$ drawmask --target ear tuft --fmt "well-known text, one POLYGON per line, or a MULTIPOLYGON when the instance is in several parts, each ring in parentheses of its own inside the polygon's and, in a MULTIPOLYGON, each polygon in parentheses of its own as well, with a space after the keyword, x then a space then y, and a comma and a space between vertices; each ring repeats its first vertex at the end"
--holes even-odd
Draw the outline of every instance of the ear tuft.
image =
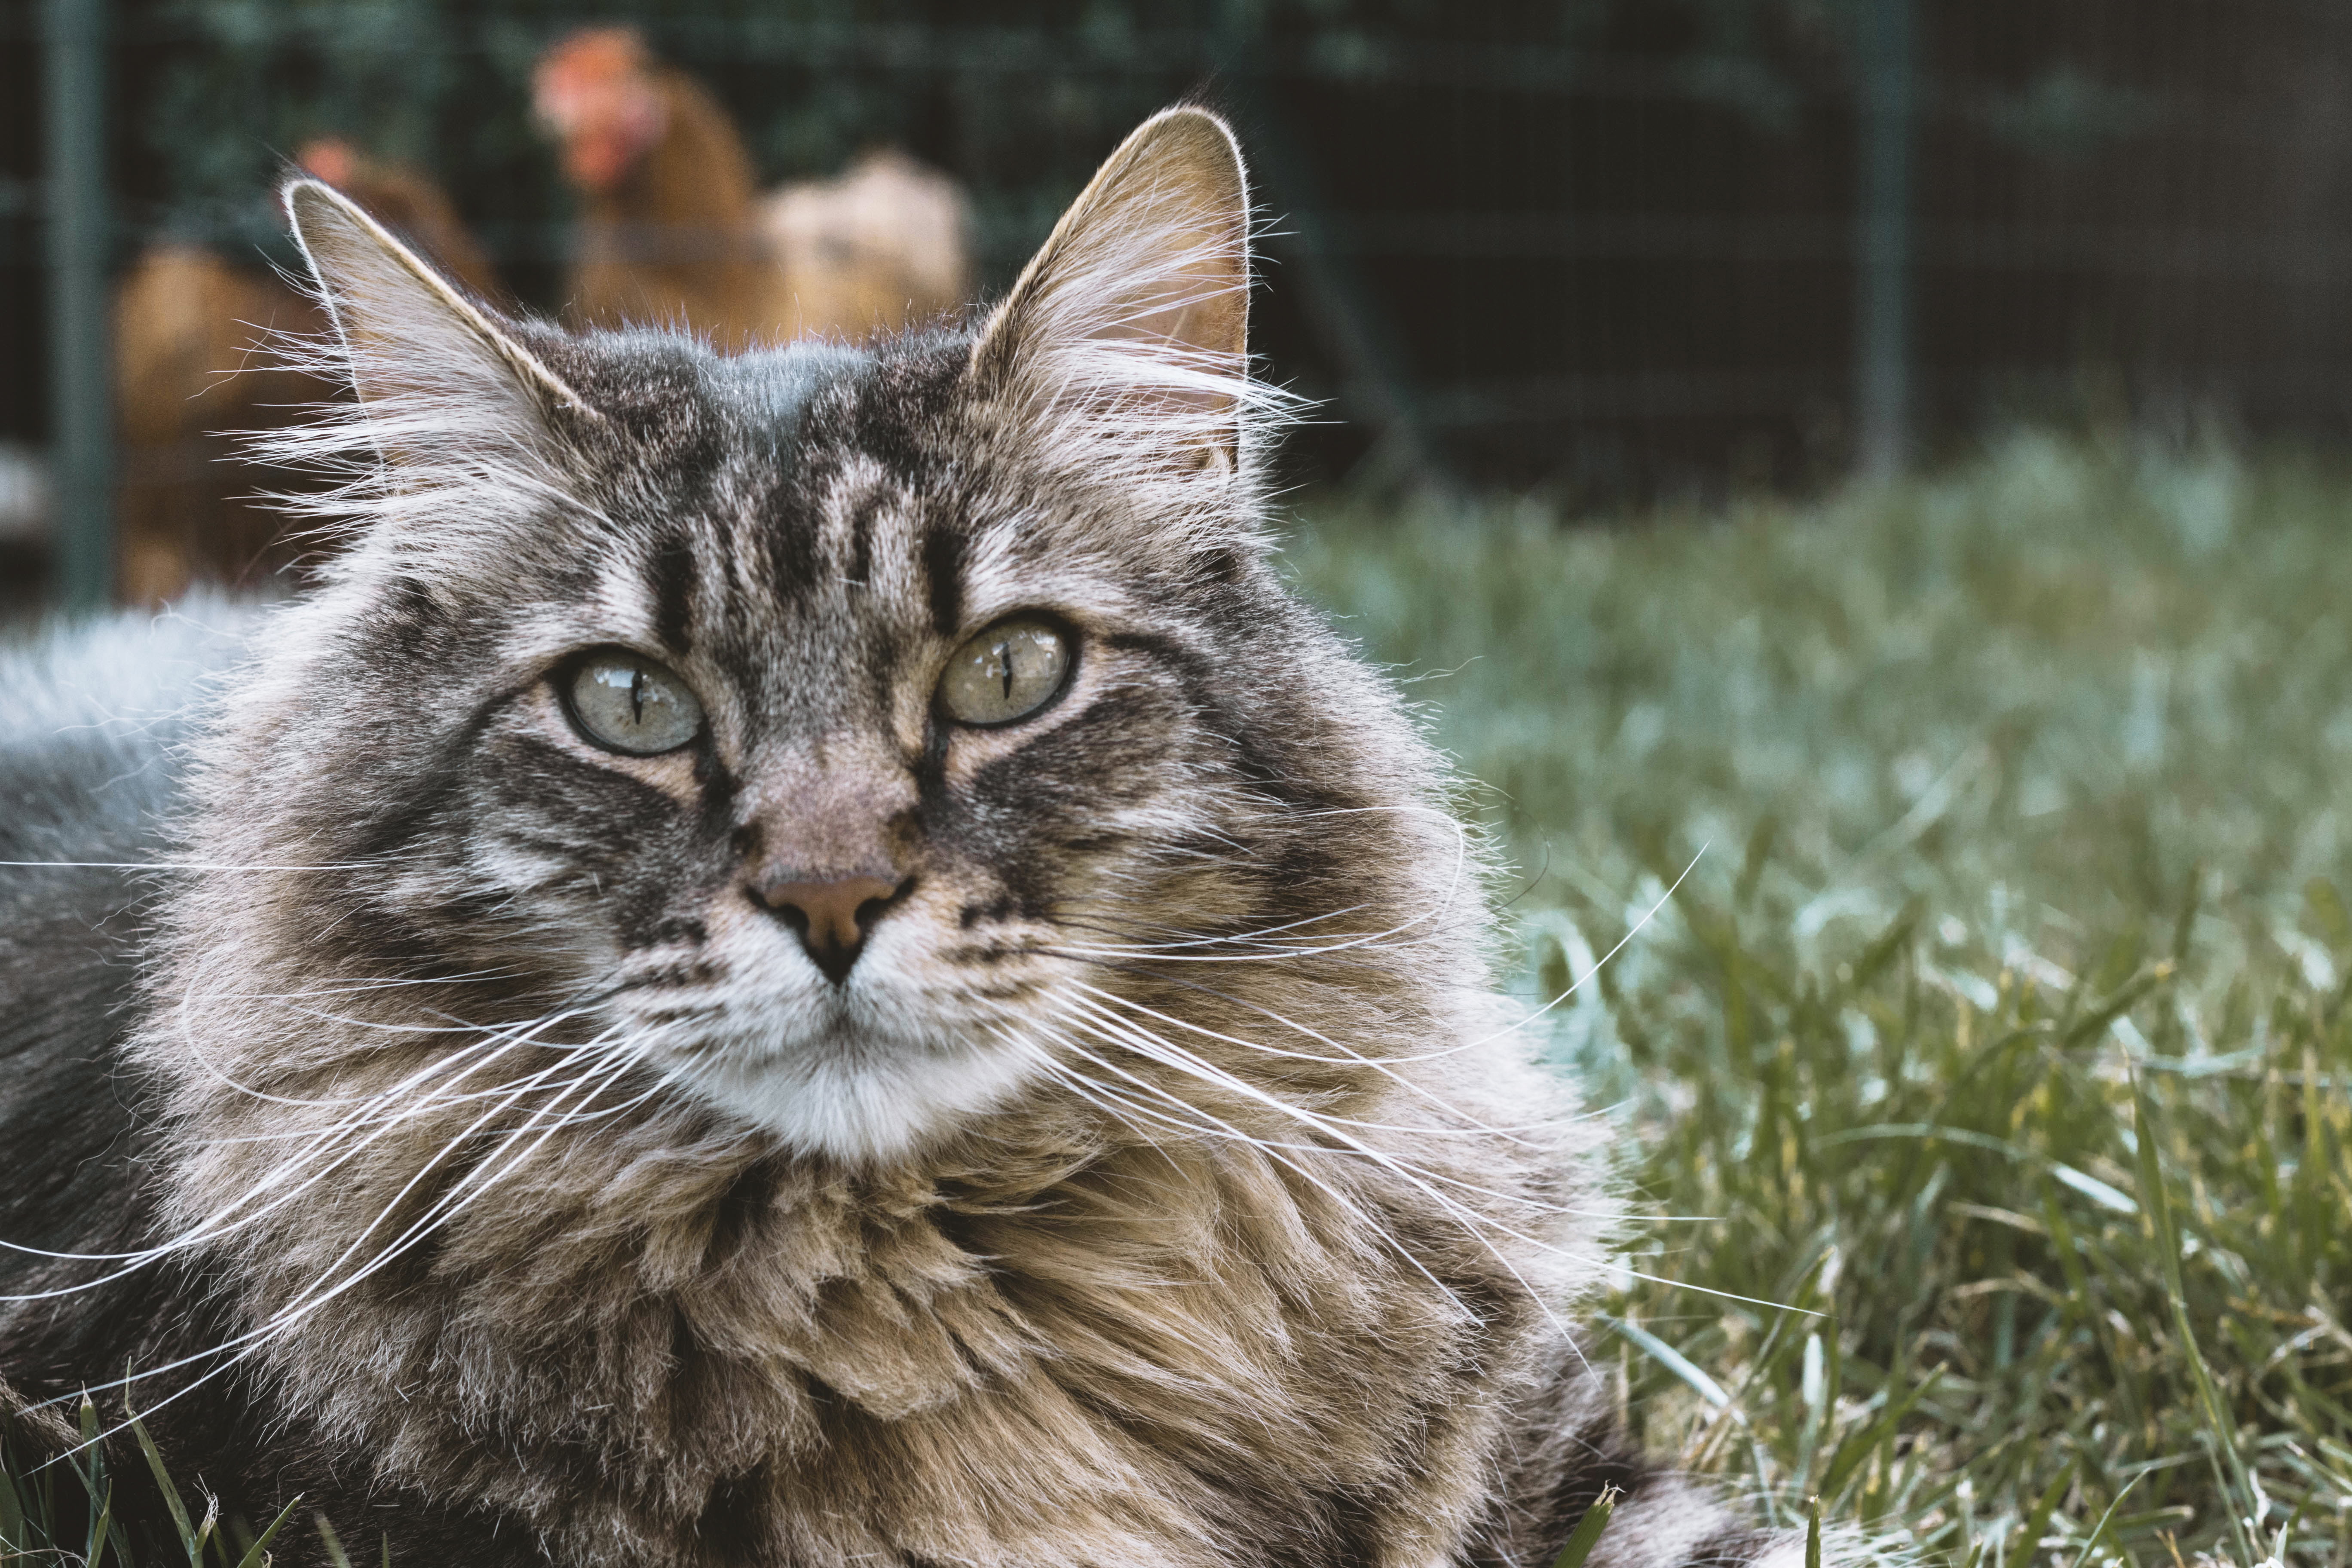
POLYGON ((981 395, 1044 417, 1045 443, 1086 461, 1164 474, 1240 468, 1252 428, 1280 409, 1284 397, 1248 375, 1249 200, 1246 174, 1235 138, 1223 119, 1198 107, 1180 106, 1156 115, 1126 138, 1073 204, 990 320, 973 351, 970 372, 981 395))
POLYGON ((583 426, 605 417, 530 349, 515 329, 445 278, 342 193, 315 179, 296 178, 283 188, 282 200, 310 274, 311 289, 332 323, 331 338, 281 338, 281 362, 352 387, 355 398, 321 405, 311 419, 247 435, 247 448, 268 464, 321 481, 276 498, 289 516, 310 521, 320 534, 362 537, 366 547, 338 553, 331 573, 362 572, 369 562, 397 562, 403 570, 488 575, 512 549, 515 527, 565 503, 568 458, 583 426))
POLYGON ((522 395, 594 418, 596 413, 581 395, 520 344, 494 317, 346 195, 317 179, 297 178, 284 186, 282 200, 296 238, 341 340, 352 384, 363 404, 425 391, 522 395))

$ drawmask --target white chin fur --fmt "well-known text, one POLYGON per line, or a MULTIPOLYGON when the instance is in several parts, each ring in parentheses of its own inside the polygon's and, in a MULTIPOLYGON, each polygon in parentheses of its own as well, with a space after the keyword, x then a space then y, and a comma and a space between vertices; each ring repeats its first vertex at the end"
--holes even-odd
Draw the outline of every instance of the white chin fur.
POLYGON ((1019 1053, 1006 1045, 975 1040, 945 1050, 936 1039, 880 1037, 844 1028, 819 1038, 782 1047, 747 1042, 738 1050, 700 1053, 702 1059, 673 1069, 673 1079, 700 1099, 775 1134, 794 1151, 859 1165, 887 1162, 904 1155, 1011 1099, 1026 1077, 1019 1053))
POLYGON ((845 985, 829 983, 774 921, 737 918, 713 923, 714 946, 725 977, 691 995, 709 1008, 681 1029, 656 1022, 630 1028, 632 1004, 661 1010, 681 999, 674 993, 646 993, 623 1003, 620 1024, 652 1048, 670 1081, 703 1102, 769 1131, 794 1152, 868 1166, 902 1158, 1012 1100, 1039 1067, 1036 1050, 989 1026, 994 1009, 962 998, 963 978, 926 963, 923 934, 906 920, 878 931, 845 985))

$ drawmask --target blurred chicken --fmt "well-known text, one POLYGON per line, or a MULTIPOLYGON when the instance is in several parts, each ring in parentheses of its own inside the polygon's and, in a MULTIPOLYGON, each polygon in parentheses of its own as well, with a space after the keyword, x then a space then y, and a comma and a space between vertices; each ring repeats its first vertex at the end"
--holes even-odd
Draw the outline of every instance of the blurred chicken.
POLYGON ((118 592, 126 604, 155 605, 176 596, 197 578, 239 584, 278 565, 272 552, 279 521, 250 498, 259 477, 235 458, 233 432, 284 423, 287 405, 316 403, 331 390, 305 376, 265 367, 256 347, 273 333, 316 332, 322 324, 311 304, 270 275, 234 266, 214 249, 193 244, 162 242, 142 253, 117 291, 113 320, 121 479, 118 493, 118 592))
POLYGON ((856 342, 948 311, 962 302, 969 279, 964 200, 951 181, 894 152, 871 153, 837 181, 796 184, 760 197, 743 143, 723 110, 690 78, 654 60, 634 29, 601 26, 572 34, 542 57, 534 83, 538 116, 562 143, 564 172, 585 199, 571 309, 583 322, 681 322, 730 349, 810 334, 856 342))
POLYGON ((782 268, 790 304, 791 332, 851 339, 888 332, 944 313, 963 303, 969 283, 965 204, 953 181, 893 149, 868 152, 835 181, 797 183, 782 187, 762 201, 759 218, 771 252, 782 268))
MULTIPOLYGON (((127 604, 161 605, 199 580, 248 584, 289 563, 293 554, 279 537, 281 520, 257 498, 259 490, 284 487, 285 478, 262 474, 236 458, 236 433, 285 425, 307 406, 334 397, 336 387, 275 365, 267 346, 275 334, 317 334, 328 325, 314 303, 269 270, 237 265, 204 245, 163 241, 142 253, 116 292, 113 327, 121 481, 119 493, 119 592, 127 604)), ((436 258, 470 288, 488 295, 496 287, 487 260, 437 187, 414 169, 368 159, 341 142, 320 141, 303 147, 298 160, 307 171, 343 190, 436 258)))

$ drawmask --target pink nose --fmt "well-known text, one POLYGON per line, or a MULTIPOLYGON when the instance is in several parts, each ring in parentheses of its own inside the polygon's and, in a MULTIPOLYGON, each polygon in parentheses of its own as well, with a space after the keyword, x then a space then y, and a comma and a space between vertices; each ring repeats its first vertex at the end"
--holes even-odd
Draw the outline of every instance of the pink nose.
POLYGON ((813 963, 835 984, 844 981, 858 958, 866 932, 911 883, 865 873, 824 880, 774 879, 754 887, 754 897, 793 929, 813 963))

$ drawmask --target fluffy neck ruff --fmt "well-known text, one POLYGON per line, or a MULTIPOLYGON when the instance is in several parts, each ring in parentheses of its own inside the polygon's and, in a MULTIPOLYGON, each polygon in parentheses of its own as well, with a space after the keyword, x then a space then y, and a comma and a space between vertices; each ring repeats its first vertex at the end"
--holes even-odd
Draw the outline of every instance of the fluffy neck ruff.
MULTIPOLYGON (((256 1355, 287 1409, 379 1473, 439 1500, 479 1503, 530 1522, 562 1561, 594 1564, 953 1561, 1010 1564, 1314 1562, 1376 1540, 1379 1554, 1346 1561, 1434 1562, 1476 1524, 1507 1409, 1544 1360, 1562 1306, 1595 1271, 1595 1203, 1556 1135, 1539 1143, 1481 1131, 1549 1096, 1505 1046, 1430 1054, 1493 1026, 1401 1007, 1382 1065, 1309 1066, 1276 1096, 1220 1095, 1145 1061, 1131 1064, 1129 1110, 1092 1105, 1055 1080, 922 1156, 886 1169, 847 1170, 782 1150, 625 1070, 602 1079, 560 1046, 482 1048, 476 1071, 427 1024, 448 1016, 458 989, 404 984, 294 1008, 236 1000, 192 981, 150 1037, 149 1059, 177 1085, 173 1220, 226 1273, 256 1355), (1194 1106, 1190 1131, 1134 1105, 1194 1106)), ((247 930, 206 948, 256 958, 233 990, 239 999, 297 991, 301 942, 270 939, 268 897, 241 899, 247 930)), ((1358 1027, 1381 1010, 1360 972, 1344 994, 1358 1027)))

